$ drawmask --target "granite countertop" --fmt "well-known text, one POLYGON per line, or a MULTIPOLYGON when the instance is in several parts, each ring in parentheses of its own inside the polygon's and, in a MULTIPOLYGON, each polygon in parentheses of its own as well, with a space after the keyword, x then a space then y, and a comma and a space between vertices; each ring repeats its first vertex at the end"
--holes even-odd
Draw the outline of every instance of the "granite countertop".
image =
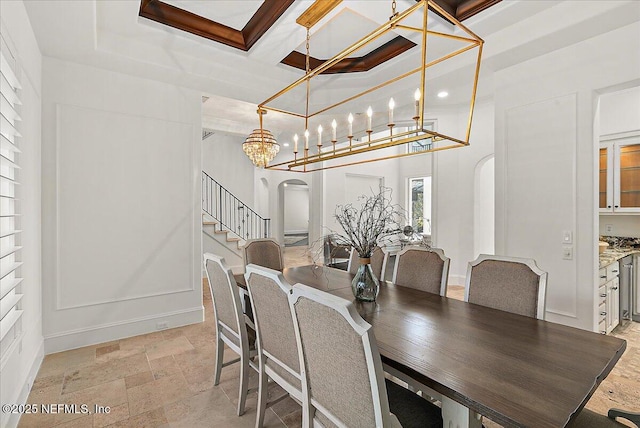
POLYGON ((599 268, 605 267, 626 256, 637 253, 640 253, 640 248, 614 248, 608 247, 604 252, 599 255, 599 268))

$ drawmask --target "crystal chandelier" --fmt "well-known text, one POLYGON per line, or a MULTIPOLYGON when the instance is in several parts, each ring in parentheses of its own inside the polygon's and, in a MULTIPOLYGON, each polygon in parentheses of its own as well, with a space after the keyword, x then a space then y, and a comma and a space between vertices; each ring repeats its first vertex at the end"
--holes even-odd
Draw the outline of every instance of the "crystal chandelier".
POLYGON ((262 117, 267 112, 259 108, 258 112, 260 119, 260 129, 254 129, 253 131, 247 138, 243 144, 243 150, 255 166, 261 168, 265 168, 271 160, 273 160, 281 148, 271 132, 263 128, 262 117))
POLYGON ((419 0, 404 12, 396 12, 396 2, 392 1, 392 15, 388 21, 311 70, 309 48, 311 27, 318 23, 331 9, 312 6, 296 21, 307 30, 305 74, 257 106, 261 127, 252 134, 260 141, 260 132, 272 136, 262 126, 262 116, 267 110, 297 118, 301 123, 288 130, 294 143, 292 159, 269 165, 277 150, 269 152, 272 156, 267 160, 265 143, 255 145, 261 167, 287 171, 308 172, 455 148, 468 146, 484 41, 471 31, 432 0, 419 0), (434 79, 450 73, 451 60, 455 57, 462 58, 464 69, 472 73, 471 79, 458 82, 469 88, 469 106, 465 129, 458 133, 431 129, 425 118, 426 93, 435 89, 427 84, 425 71, 434 66, 434 79), (380 44, 394 36, 409 44, 409 48, 390 54, 382 67, 348 72, 354 61, 380 49, 380 44), (395 96, 381 105, 381 99, 390 92, 395 96), (422 148, 419 150, 401 150, 400 145, 422 148), (395 101, 407 99, 404 107, 395 101), (432 11, 439 16, 430 18, 432 11), (448 63, 444 70, 440 64, 448 63), (368 44, 369 52, 363 52, 368 44), (414 82, 406 78, 413 76, 414 82), (345 96, 345 90, 352 91, 345 96))

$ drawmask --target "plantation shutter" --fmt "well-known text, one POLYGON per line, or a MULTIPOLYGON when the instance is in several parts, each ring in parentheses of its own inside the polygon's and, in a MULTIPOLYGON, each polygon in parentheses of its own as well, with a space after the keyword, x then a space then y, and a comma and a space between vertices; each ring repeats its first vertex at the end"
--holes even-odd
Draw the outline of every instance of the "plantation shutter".
POLYGON ((0 53, 0 349, 3 355, 21 333, 21 320, 22 312, 20 302, 23 296, 20 292, 22 279, 19 274, 19 268, 22 264, 20 256, 21 245, 19 225, 20 207, 19 202, 16 198, 16 190, 19 185, 20 155, 19 143, 21 135, 19 131, 21 119, 19 113, 21 104, 19 94, 21 86, 15 71, 15 61, 10 55, 3 43, 0 53))

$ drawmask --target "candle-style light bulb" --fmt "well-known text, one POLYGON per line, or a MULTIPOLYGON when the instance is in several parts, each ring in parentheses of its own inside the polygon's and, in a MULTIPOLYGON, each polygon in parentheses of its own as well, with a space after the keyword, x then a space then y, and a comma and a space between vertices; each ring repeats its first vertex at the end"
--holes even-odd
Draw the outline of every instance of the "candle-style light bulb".
POLYGON ((419 112, 420 108, 419 107, 420 103, 421 93, 419 89, 416 89, 415 94, 414 92, 415 106, 415 116, 417 119, 420 115, 419 112))
POLYGON ((367 125, 367 131, 371 131, 372 129, 372 116, 373 112, 371 106, 369 106, 367 110, 367 114, 368 120, 367 125))
POLYGON ((299 139, 298 134, 294 134, 293 141, 294 139, 294 153, 297 153, 298 151, 298 141, 299 139))
POLYGON ((321 146, 322 144, 322 135, 323 129, 322 125, 319 125, 317 130, 318 132, 318 144, 316 145, 321 146))
POLYGON ((305 141, 305 150, 308 150, 309 144, 309 132, 307 128, 304 133, 305 141))
POLYGON ((353 122, 354 118, 352 114, 350 113, 348 117, 349 129, 349 131, 348 136, 351 137, 353 136, 353 122))
POLYGON ((394 99, 392 98, 391 98, 388 105, 389 109, 389 123, 390 125, 394 123, 393 118, 393 112, 395 105, 394 99))
POLYGON ((337 123, 335 119, 334 119, 331 124, 332 128, 332 141, 336 141, 337 140, 336 135, 337 127, 337 123))

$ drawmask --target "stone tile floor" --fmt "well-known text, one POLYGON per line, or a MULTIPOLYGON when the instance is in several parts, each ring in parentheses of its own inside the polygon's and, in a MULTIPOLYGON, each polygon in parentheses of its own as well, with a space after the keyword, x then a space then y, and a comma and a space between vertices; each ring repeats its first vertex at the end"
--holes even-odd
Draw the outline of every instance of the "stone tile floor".
MULTIPOLYGON (((235 415, 238 390, 238 364, 223 369, 220 386, 213 386, 215 340, 211 299, 205 285, 204 301, 206 322, 95 345, 45 356, 27 403, 59 403, 110 406, 109 414, 51 414, 24 415, 20 422, 19 427, 138 427, 143 428, 166 427, 251 427, 255 425, 256 393, 248 397, 246 413, 240 418, 235 415)), ((640 323, 627 322, 614 331, 615 335, 627 340, 627 350, 609 376, 604 380, 587 405, 589 409, 604 414, 611 407, 640 411, 640 323)), ((289 398, 266 410, 265 427, 301 427, 301 407, 289 398)), ((288 266, 309 264, 312 260, 304 252, 304 247, 285 248, 285 262, 288 266)), ((450 285, 450 297, 462 299, 463 287, 450 285)), ((484 424, 488 427, 500 426, 485 419, 484 424)), ((255 375, 249 383, 255 387, 257 383, 255 375)), ((233 358, 231 352, 224 360, 233 358)), ((269 391, 277 396, 280 391, 269 391)))

